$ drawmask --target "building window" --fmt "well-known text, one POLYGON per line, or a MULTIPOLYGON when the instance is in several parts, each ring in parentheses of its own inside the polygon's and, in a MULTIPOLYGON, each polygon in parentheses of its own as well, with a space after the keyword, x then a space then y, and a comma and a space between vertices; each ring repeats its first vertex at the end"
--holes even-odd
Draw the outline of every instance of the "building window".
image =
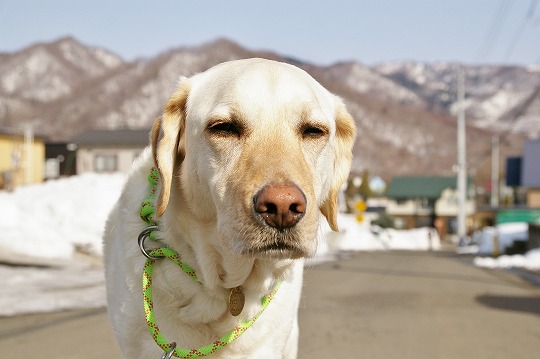
POLYGON ((117 156, 115 155, 96 155, 94 158, 94 171, 99 173, 106 172, 114 172, 118 170, 117 156))
POLYGON ((45 166, 45 179, 55 179, 59 177, 60 175, 60 162, 59 158, 48 158, 50 159, 46 159, 45 166))
POLYGON ((416 200, 419 202, 417 202, 420 208, 426 210, 433 209, 435 204, 435 201, 432 199, 430 199, 423 197, 416 200))

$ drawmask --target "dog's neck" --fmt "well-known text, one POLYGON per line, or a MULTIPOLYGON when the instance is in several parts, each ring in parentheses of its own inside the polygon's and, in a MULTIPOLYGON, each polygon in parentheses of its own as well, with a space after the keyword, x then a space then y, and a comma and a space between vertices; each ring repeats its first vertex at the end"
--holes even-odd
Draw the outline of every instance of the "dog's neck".
POLYGON ((210 290, 228 289, 241 286, 247 289, 266 294, 277 281, 285 279, 293 266, 293 259, 257 258, 236 254, 227 248, 220 242, 215 223, 200 222, 186 207, 181 205, 173 211, 166 211, 159 221, 162 231, 167 233, 167 244, 177 251, 181 258, 195 258, 195 263, 187 263, 195 269, 204 287, 210 290))

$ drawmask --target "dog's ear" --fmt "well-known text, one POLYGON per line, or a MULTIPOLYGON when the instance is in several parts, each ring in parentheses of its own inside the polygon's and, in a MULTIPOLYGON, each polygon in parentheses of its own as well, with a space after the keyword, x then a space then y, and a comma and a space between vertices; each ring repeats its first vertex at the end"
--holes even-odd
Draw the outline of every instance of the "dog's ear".
POLYGON ((336 130, 334 146, 334 170, 332 183, 327 197, 320 208, 321 212, 326 218, 332 230, 338 231, 337 219, 338 205, 338 198, 340 189, 343 183, 346 179, 350 170, 352 159, 352 148, 354 144, 356 135, 356 126, 352 117, 347 111, 341 99, 336 98, 336 111, 335 116, 336 126, 336 130))
POLYGON ((185 143, 184 139, 185 123, 185 108, 190 89, 190 85, 188 79, 182 78, 177 89, 169 99, 166 105, 162 116, 154 123, 151 135, 152 150, 155 164, 160 174, 160 180, 161 186, 157 206, 156 217, 162 216, 168 204, 170 196, 173 177, 177 168, 182 162, 185 156, 185 143))

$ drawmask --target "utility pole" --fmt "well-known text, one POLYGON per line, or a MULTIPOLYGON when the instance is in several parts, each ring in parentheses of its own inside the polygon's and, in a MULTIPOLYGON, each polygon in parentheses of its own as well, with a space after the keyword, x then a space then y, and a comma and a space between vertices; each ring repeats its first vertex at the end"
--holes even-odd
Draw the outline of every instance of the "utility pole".
POLYGON ((466 156, 466 140, 465 117, 465 108, 464 99, 465 95, 464 72, 461 67, 458 71, 458 104, 457 143, 458 175, 457 185, 458 195, 458 233, 458 237, 460 242, 464 241, 466 236, 466 215, 467 181, 466 156))
POLYGON ((490 204, 492 208, 499 208, 499 136, 492 136, 492 155, 491 178, 491 193, 490 204))
POLYGON ((32 182, 33 174, 33 160, 32 156, 33 148, 34 137, 33 124, 26 124, 24 127, 24 141, 25 155, 24 159, 25 169, 25 184, 27 185, 32 182))

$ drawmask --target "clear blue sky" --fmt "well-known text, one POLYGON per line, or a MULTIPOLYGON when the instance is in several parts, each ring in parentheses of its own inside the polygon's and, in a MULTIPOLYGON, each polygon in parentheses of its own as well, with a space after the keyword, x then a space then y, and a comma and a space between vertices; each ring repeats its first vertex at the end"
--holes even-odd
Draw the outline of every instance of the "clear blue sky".
POLYGON ((343 60, 356 60, 366 64, 398 60, 414 60, 427 62, 456 61, 467 63, 507 63, 532 64, 540 62, 540 5, 538 0, 364 0, 309 0, 265 0, 153 0, 92 0, 0 0, 0 52, 10 52, 21 49, 36 42, 50 41, 66 35, 72 35, 84 43, 112 50, 127 60, 155 55, 172 47, 201 44, 222 37, 231 39, 250 49, 265 49, 319 64, 328 64, 343 60))

